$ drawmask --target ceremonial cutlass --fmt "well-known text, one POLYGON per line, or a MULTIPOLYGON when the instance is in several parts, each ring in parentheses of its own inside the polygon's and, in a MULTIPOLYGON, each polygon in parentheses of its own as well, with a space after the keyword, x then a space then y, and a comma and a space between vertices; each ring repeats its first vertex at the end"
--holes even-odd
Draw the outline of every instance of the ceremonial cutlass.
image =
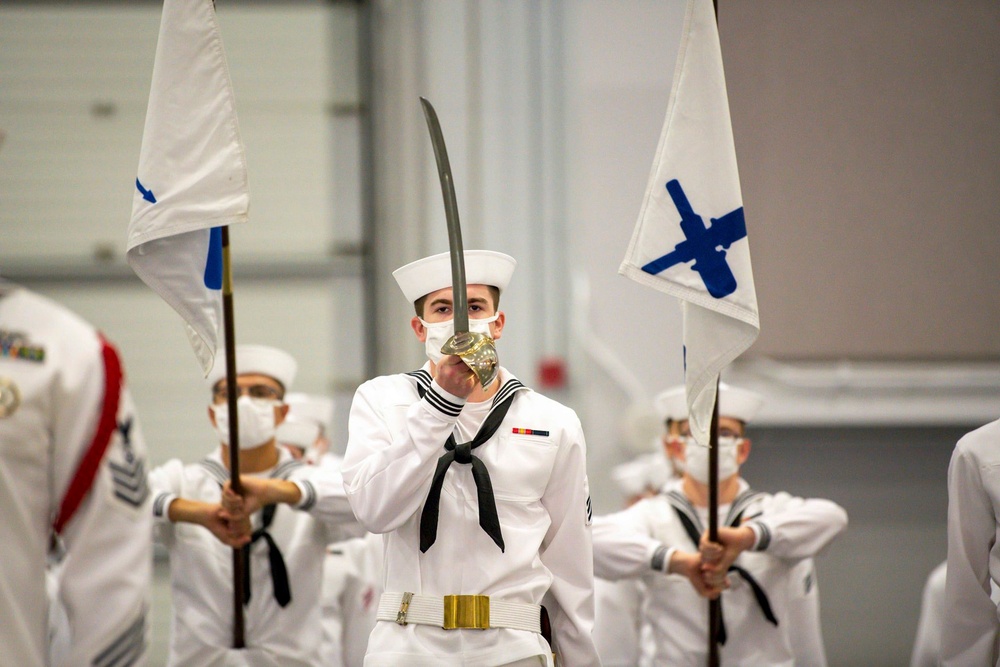
POLYGON ((421 102, 430 133, 442 189, 448 232, 452 274, 454 335, 442 346, 441 353, 448 355, 457 355, 472 369, 484 389, 494 381, 499 371, 498 359, 494 340, 485 334, 469 332, 467 289, 462 238, 453 179, 443 135, 435 110, 427 99, 420 97, 421 102))

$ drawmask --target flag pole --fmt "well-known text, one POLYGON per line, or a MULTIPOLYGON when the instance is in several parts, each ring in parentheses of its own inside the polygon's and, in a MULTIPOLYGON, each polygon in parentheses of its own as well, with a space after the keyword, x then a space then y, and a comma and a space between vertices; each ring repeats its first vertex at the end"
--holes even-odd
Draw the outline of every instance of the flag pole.
MULTIPOLYGON (((231 265, 228 226, 221 226, 223 266, 223 282, 222 291, 227 398, 229 422, 229 464, 232 491, 240 495, 244 494, 239 471, 239 437, 237 404, 238 398, 238 390, 236 364, 232 269, 231 265)), ((237 649, 245 647, 243 607, 244 590, 243 583, 248 565, 245 547, 234 547, 232 551, 233 571, 233 610, 234 614, 232 647, 237 649)))
MULTIPOLYGON (((720 372, 758 339, 760 325, 748 243, 735 243, 747 237, 722 61, 717 0, 688 0, 678 54, 678 61, 665 120, 638 221, 618 273, 685 301, 684 360, 686 380, 699 379, 687 384, 689 413, 697 441, 708 446, 708 530, 703 537, 719 542, 719 482, 718 393, 720 372), (729 211, 707 224, 688 198, 681 181, 691 189, 694 196, 720 212, 729 211), (704 399, 710 388, 703 383, 705 378, 716 382, 716 400, 707 405, 704 399), (704 293, 692 280, 680 264, 700 275, 704 293), (733 240, 724 254, 717 239, 733 240), (679 227, 670 209, 672 204, 681 218, 679 227), (720 269, 717 275, 708 265, 710 261, 720 269)), ((721 601, 709 605, 706 657, 710 666, 719 665, 721 649, 717 644, 724 630, 721 601)))
MULTIPOLYGON (((718 542, 718 493, 719 489, 718 470, 718 429, 719 407, 719 382, 717 377, 715 400, 710 430, 709 473, 708 526, 709 539, 713 542, 718 542)), ((708 645, 708 667, 720 667, 719 647, 717 641, 718 631, 722 620, 721 595, 715 599, 709 601, 708 645)), ((718 0, 713 0, 713 9, 718 27, 718 0)))
MULTIPOLYGON (((716 391, 710 430, 709 446, 710 446, 708 459, 709 463, 708 526, 708 539, 713 542, 718 543, 719 471, 718 434, 719 410, 719 382, 716 378, 716 391)), ((719 647, 717 640, 721 617, 721 595, 715 599, 709 601, 708 646, 708 667, 719 667, 720 663, 719 647)))
MULTIPOLYGON (((206 377, 210 374, 217 353, 222 353, 219 337, 224 335, 227 388, 227 409, 231 431, 230 456, 231 486, 237 494, 245 491, 240 482, 235 341, 232 300, 232 276, 227 225, 247 221, 249 206, 245 153, 239 133, 232 85, 212 1, 206 0, 163 0, 162 11, 128 231, 127 259, 134 272, 186 321, 192 346, 206 377)), ((234 600, 233 647, 244 647, 243 598, 247 569, 245 556, 233 550, 234 600)))

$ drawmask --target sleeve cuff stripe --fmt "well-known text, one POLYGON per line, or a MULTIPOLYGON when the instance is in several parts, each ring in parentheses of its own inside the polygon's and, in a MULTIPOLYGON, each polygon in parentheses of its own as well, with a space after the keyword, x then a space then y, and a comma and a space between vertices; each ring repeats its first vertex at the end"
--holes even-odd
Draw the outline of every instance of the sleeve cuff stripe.
POLYGON ((665 561, 669 549, 664 545, 660 545, 655 551, 651 560, 651 567, 654 571, 661 572, 665 572, 665 561))
POLYGON ((299 480, 298 483, 303 491, 304 497, 302 501, 299 505, 299 509, 304 510, 310 510, 316 503, 317 498, 315 489, 312 483, 307 480, 299 480))
POLYGON ((754 522, 754 526, 759 529, 759 539, 754 551, 763 551, 767 549, 771 540, 771 532, 765 523, 760 522, 754 522))
POLYGON ((153 504, 153 513, 155 517, 163 517, 169 504, 177 495, 167 492, 162 492, 155 497, 153 504))
POLYGON ((432 388, 424 394, 424 400, 433 407, 442 413, 449 416, 456 417, 460 414, 464 406, 463 404, 456 404, 443 398, 432 388))

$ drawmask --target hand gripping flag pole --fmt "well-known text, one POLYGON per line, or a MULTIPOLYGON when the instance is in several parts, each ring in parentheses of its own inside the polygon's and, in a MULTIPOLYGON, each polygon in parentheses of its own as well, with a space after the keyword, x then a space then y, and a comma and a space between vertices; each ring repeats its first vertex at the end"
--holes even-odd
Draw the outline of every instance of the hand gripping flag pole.
MULTIPOLYGON (((755 342, 760 326, 718 32, 713 0, 688 0, 672 88, 664 124, 636 228, 619 272, 630 279, 681 299, 684 322, 684 364, 689 423, 697 445, 709 446, 709 540, 718 541, 718 385, 720 372, 755 342)), ((721 601, 709 603, 708 665, 718 666, 721 628, 721 601)))
MULTIPOLYGON (((193 349, 206 376, 212 368, 220 336, 220 325, 224 325, 229 418, 231 431, 230 464, 233 491, 240 492, 236 369, 228 227, 248 220, 249 192, 244 148, 240 136, 232 86, 212 0, 164 0, 128 233, 127 259, 134 272, 183 317, 193 349)), ((234 549, 233 647, 244 648, 243 586, 246 563, 243 549, 234 549)))

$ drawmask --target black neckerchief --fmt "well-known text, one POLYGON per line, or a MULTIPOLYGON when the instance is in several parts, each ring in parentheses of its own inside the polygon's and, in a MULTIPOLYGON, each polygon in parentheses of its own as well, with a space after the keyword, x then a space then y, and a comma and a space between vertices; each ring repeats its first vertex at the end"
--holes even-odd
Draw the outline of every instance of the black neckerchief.
MULTIPOLYGON (((689 538, 697 550, 700 540, 700 536, 704 531, 701 527, 700 521, 691 504, 680 492, 673 491, 666 494, 668 500, 677 514, 689 538)), ((728 571, 738 573, 749 585, 756 601, 766 619, 777 627, 778 621, 775 616, 766 593, 751 573, 744 568, 733 564, 728 571)), ((751 501, 756 499, 759 494, 748 489, 733 500, 725 525, 736 528, 741 525, 744 512, 751 501)), ((722 616, 721 597, 720 598, 719 626, 716 640, 721 646, 726 643, 727 635, 724 621, 722 616)))
POLYGON ((279 606, 283 608, 288 605, 291 600, 291 593, 287 570, 281 551, 271 535, 267 531, 273 520, 276 510, 276 505, 270 504, 262 508, 262 526, 253 532, 250 543, 242 547, 246 564, 244 568, 244 605, 248 604, 251 597, 251 586, 249 560, 250 547, 260 539, 264 539, 268 546, 268 556, 271 572, 274 596, 279 606))
MULTIPOLYGON (((471 465, 473 478, 476 486, 479 508, 479 524, 503 553, 505 547, 497 512, 496 503, 488 470, 483 462, 471 452, 493 437, 506 415, 518 390, 526 387, 517 379, 509 379, 500 389, 494 398, 490 411, 473 440, 465 443, 456 443, 454 434, 450 434, 444 446, 447 451, 439 459, 421 515, 420 526, 420 549, 423 554, 436 542, 441 492, 446 472, 453 462, 471 465)), ((418 395, 423 398, 429 386, 430 376, 424 370, 409 374, 417 380, 418 395)))

